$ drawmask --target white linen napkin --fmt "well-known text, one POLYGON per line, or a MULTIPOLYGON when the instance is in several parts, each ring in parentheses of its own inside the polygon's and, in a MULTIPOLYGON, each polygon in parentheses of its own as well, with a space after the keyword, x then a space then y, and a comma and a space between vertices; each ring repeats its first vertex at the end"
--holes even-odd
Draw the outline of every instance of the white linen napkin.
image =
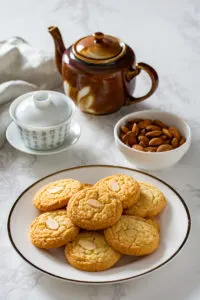
POLYGON ((8 111, 11 102, 17 97, 25 93, 36 90, 47 89, 58 89, 61 84, 61 77, 56 69, 53 55, 34 48, 21 38, 19 37, 14 37, 7 40, 0 42, 0 146, 1 148, 5 140, 5 133, 7 127, 11 121, 8 111))

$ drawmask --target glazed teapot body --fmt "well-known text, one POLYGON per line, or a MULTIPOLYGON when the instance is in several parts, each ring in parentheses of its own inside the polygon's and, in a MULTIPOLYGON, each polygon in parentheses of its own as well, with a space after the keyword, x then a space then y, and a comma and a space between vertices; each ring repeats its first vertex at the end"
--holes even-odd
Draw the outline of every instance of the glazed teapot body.
POLYGON ((156 71, 148 65, 143 63, 136 64, 134 52, 130 47, 114 37, 109 36, 105 36, 101 33, 96 33, 92 36, 87 37, 80 40, 66 50, 65 48, 60 33, 57 27, 50 27, 49 31, 53 37, 55 42, 56 64, 58 69, 62 75, 65 93, 69 96, 82 111, 93 114, 108 114, 116 111, 125 105, 141 101, 149 97, 156 90, 158 83, 158 77, 156 71), (152 81, 152 86, 149 92, 144 96, 135 99, 132 95, 135 89, 136 77, 142 69, 148 73, 152 81))

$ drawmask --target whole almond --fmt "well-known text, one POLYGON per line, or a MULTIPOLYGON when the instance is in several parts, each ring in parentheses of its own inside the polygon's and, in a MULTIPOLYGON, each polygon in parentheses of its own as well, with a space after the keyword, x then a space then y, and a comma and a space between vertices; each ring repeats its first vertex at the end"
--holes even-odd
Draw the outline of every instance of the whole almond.
POLYGON ((143 135, 144 136, 146 132, 146 130, 144 129, 142 129, 139 131, 139 135, 143 135))
POLYGON ((126 134, 127 132, 128 134, 129 130, 126 126, 121 126, 120 128, 122 132, 126 134))
POLYGON ((139 132, 139 128, 135 122, 132 127, 132 132, 134 132, 136 136, 137 136, 139 132))
POLYGON ((162 130, 165 135, 170 138, 172 138, 172 134, 170 133, 168 129, 164 128, 162 130))
POLYGON ((127 146, 128 144, 128 139, 127 134, 124 134, 122 137, 123 144, 124 142, 127 146))
POLYGON ((179 140, 175 137, 174 137, 171 142, 171 144, 173 148, 177 148, 179 145, 179 140))
POLYGON ((138 124, 138 127, 141 129, 143 129, 147 127, 147 126, 152 124, 152 121, 147 119, 142 121, 141 120, 138 124))
POLYGON ((149 142, 149 146, 157 146, 163 144, 163 140, 161 138, 157 137, 154 137, 156 138, 152 138, 149 142))
POLYGON ((163 141, 163 144, 170 144, 171 140, 169 139, 167 139, 163 141))
POLYGON ((158 126, 154 125, 150 125, 146 127, 146 130, 149 131, 161 130, 162 129, 158 126))
POLYGON ((153 120, 153 124, 157 125, 162 128, 168 128, 168 126, 166 124, 159 120, 153 120))
POLYGON ((132 148, 136 149, 134 150, 144 151, 144 147, 143 147, 140 145, 137 144, 132 147, 132 148))
POLYGON ((159 146, 157 150, 157 152, 161 152, 168 151, 173 149, 171 145, 165 144, 163 144, 159 146))
POLYGON ((146 153, 147 152, 156 152, 158 147, 154 147, 151 146, 147 147, 144 149, 146 153))
POLYGON ((169 127, 169 131, 173 137, 177 138, 179 140, 181 137, 180 133, 176 127, 169 127))
POLYGON ((148 137, 144 136, 138 136, 138 140, 140 143, 139 144, 144 147, 147 147, 149 145, 149 141, 148 137))
POLYGON ((136 136, 134 132, 131 131, 127 133, 126 136, 128 144, 131 146, 138 143, 137 142, 136 136))
POLYGON ((180 142, 179 141, 180 146, 185 143, 186 139, 183 137, 181 137, 180 142))
POLYGON ((122 141, 125 135, 124 133, 120 133, 120 138, 122 141))
POLYGON ((154 130, 156 131, 150 131, 145 134, 146 136, 150 138, 160 136, 162 133, 162 131, 158 130, 154 130))
POLYGON ((167 136, 163 134, 163 135, 160 136, 160 139, 161 137, 164 141, 165 140, 169 138, 167 136))

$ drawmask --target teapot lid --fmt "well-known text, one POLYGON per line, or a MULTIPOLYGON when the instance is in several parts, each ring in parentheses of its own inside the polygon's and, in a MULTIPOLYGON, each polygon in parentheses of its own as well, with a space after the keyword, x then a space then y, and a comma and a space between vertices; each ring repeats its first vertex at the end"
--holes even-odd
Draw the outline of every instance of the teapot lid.
POLYGON ((113 62, 124 54, 126 46, 122 41, 115 37, 109 35, 105 35, 101 32, 97 32, 92 35, 82 38, 75 43, 72 48, 74 55, 79 59, 86 62, 94 64, 103 64, 113 62))
POLYGON ((72 101, 65 95, 58 92, 52 91, 38 91, 36 92, 31 92, 20 97, 15 100, 11 106, 10 110, 11 114, 15 120, 26 125, 33 127, 49 127, 58 125, 64 122, 71 117, 73 109, 72 101))

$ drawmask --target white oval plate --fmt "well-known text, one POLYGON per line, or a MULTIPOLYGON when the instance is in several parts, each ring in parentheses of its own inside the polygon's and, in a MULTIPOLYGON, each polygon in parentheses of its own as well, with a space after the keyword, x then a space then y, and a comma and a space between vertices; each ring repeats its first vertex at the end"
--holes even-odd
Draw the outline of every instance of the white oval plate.
POLYGON ((63 170, 42 178, 24 191, 18 198, 11 209, 8 220, 8 232, 11 243, 21 257, 34 267, 47 274, 62 279, 78 283, 87 283, 100 284, 121 282, 147 274, 159 268, 171 260, 178 253, 185 243, 188 237, 190 229, 190 215, 186 204, 177 192, 167 184, 161 180, 148 174, 135 170, 127 168, 114 166, 104 166, 98 165, 96 166, 86 166, 63 170), (161 236, 160 245, 157 251, 151 255, 139 258, 135 258, 130 256, 125 256, 111 269, 101 272, 93 273, 77 270, 68 264, 64 256, 64 248, 55 249, 50 251, 39 249, 33 246, 28 239, 28 232, 30 224, 39 213, 32 203, 32 199, 37 190, 49 182, 64 178, 75 178, 82 182, 95 183, 98 179, 117 173, 127 174, 134 177, 136 180, 143 181, 153 184, 163 192, 167 200, 167 206, 158 219, 161 227, 161 236))

